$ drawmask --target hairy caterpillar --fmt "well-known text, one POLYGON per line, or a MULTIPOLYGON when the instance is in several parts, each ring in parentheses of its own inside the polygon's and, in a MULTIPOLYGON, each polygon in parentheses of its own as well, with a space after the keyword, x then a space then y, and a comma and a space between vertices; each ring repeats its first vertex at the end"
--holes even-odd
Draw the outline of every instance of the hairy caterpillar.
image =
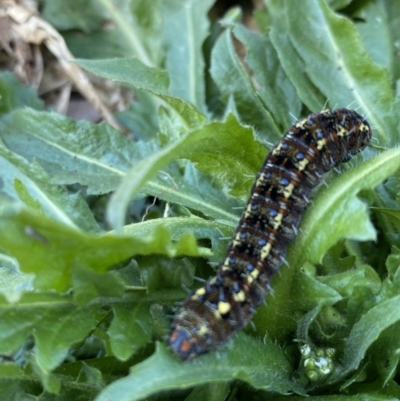
POLYGON ((336 109, 314 113, 296 123, 269 152, 251 190, 251 194, 239 223, 228 246, 226 255, 220 264, 216 276, 209 279, 204 286, 198 289, 186 299, 182 307, 175 315, 169 341, 172 349, 181 359, 186 360, 215 349, 226 342, 249 322, 270 289, 269 283, 272 275, 278 271, 284 261, 287 245, 295 237, 302 213, 309 202, 308 198, 313 188, 321 182, 324 173, 330 170, 338 164, 347 161, 367 146, 371 138, 371 129, 368 122, 354 110, 346 109, 336 109))

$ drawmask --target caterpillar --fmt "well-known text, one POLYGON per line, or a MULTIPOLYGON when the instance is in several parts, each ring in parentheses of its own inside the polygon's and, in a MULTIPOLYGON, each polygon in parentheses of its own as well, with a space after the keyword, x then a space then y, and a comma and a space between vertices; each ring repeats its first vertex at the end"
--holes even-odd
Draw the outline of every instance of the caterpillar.
POLYGON ((342 108, 334 110, 325 110, 309 115, 292 126, 277 144, 269 152, 256 178, 251 190, 251 194, 239 223, 228 246, 226 255, 218 267, 216 276, 207 280, 204 286, 190 294, 175 315, 169 340, 171 349, 183 360, 190 360, 201 354, 212 351, 228 341, 251 320, 257 308, 264 300, 270 289, 271 276, 279 270, 285 259, 287 245, 296 236, 301 216, 307 206, 312 189, 322 181, 323 174, 340 163, 350 160, 352 156, 363 150, 369 143, 372 133, 369 123, 354 110, 342 108))

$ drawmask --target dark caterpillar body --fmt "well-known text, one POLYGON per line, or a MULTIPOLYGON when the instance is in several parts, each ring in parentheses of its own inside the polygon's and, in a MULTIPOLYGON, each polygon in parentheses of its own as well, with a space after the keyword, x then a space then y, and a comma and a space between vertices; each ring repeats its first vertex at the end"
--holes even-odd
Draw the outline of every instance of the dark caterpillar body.
POLYGON ((185 360, 213 350, 227 341, 250 321, 256 309, 263 301, 270 289, 269 285, 271 277, 285 261, 286 246, 296 235, 301 215, 309 202, 308 198, 313 188, 321 182, 324 173, 330 170, 339 163, 347 161, 367 146, 371 138, 371 130, 367 121, 355 111, 347 109, 338 109, 333 111, 327 110, 312 114, 296 123, 271 150, 257 176, 242 217, 229 245, 226 256, 219 266, 217 275, 207 281, 204 285, 189 296, 175 316, 170 337, 170 346, 181 359, 185 360))

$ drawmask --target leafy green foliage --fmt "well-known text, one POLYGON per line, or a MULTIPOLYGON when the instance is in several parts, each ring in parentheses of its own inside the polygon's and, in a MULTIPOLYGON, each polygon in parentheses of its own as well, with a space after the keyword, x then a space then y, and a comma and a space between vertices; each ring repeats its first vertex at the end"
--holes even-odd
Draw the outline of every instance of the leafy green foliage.
POLYGON ((256 13, 257 32, 243 25, 240 10, 232 10, 218 22, 212 1, 79 0, 72 8, 63 1, 43 0, 42 14, 63 34, 80 67, 133 89, 136 100, 117 117, 134 132, 135 142, 109 126, 73 120, 46 110, 33 90, 25 88, 9 73, 0 74, 0 251, 0 398, 6 400, 119 400, 166 399, 255 400, 306 396, 312 400, 400 399, 400 300, 399 173, 400 167, 398 94, 393 90, 400 75, 397 49, 400 8, 391 0, 361 2, 353 0, 265 0, 266 8, 256 13), (373 128, 373 147, 326 176, 303 217, 300 232, 287 253, 288 265, 272 280, 273 291, 255 317, 253 324, 216 352, 183 364, 174 356, 165 343, 175 305, 187 296, 181 286, 197 288, 194 276, 208 278, 223 255, 253 181, 271 143, 275 142, 297 117, 325 107, 354 107, 366 116, 373 128), (110 20, 114 29, 101 29, 110 20))

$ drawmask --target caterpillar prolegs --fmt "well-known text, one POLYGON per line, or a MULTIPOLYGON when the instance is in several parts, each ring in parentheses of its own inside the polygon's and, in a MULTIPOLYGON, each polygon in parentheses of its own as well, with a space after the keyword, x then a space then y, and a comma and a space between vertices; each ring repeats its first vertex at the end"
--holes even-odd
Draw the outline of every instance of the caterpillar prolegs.
POLYGON ((321 182, 324 173, 330 170, 338 164, 348 160, 367 146, 371 138, 371 129, 368 122, 354 110, 346 109, 336 109, 314 113, 298 121, 269 152, 258 174, 251 190, 251 194, 239 223, 228 246, 226 255, 220 264, 216 276, 209 279, 204 286, 198 289, 186 299, 182 307, 175 315, 169 341, 172 349, 181 359, 186 360, 215 349, 226 342, 249 322, 270 289, 270 280, 272 275, 277 272, 284 261, 287 245, 295 237, 301 216, 308 204, 311 190, 321 182))

